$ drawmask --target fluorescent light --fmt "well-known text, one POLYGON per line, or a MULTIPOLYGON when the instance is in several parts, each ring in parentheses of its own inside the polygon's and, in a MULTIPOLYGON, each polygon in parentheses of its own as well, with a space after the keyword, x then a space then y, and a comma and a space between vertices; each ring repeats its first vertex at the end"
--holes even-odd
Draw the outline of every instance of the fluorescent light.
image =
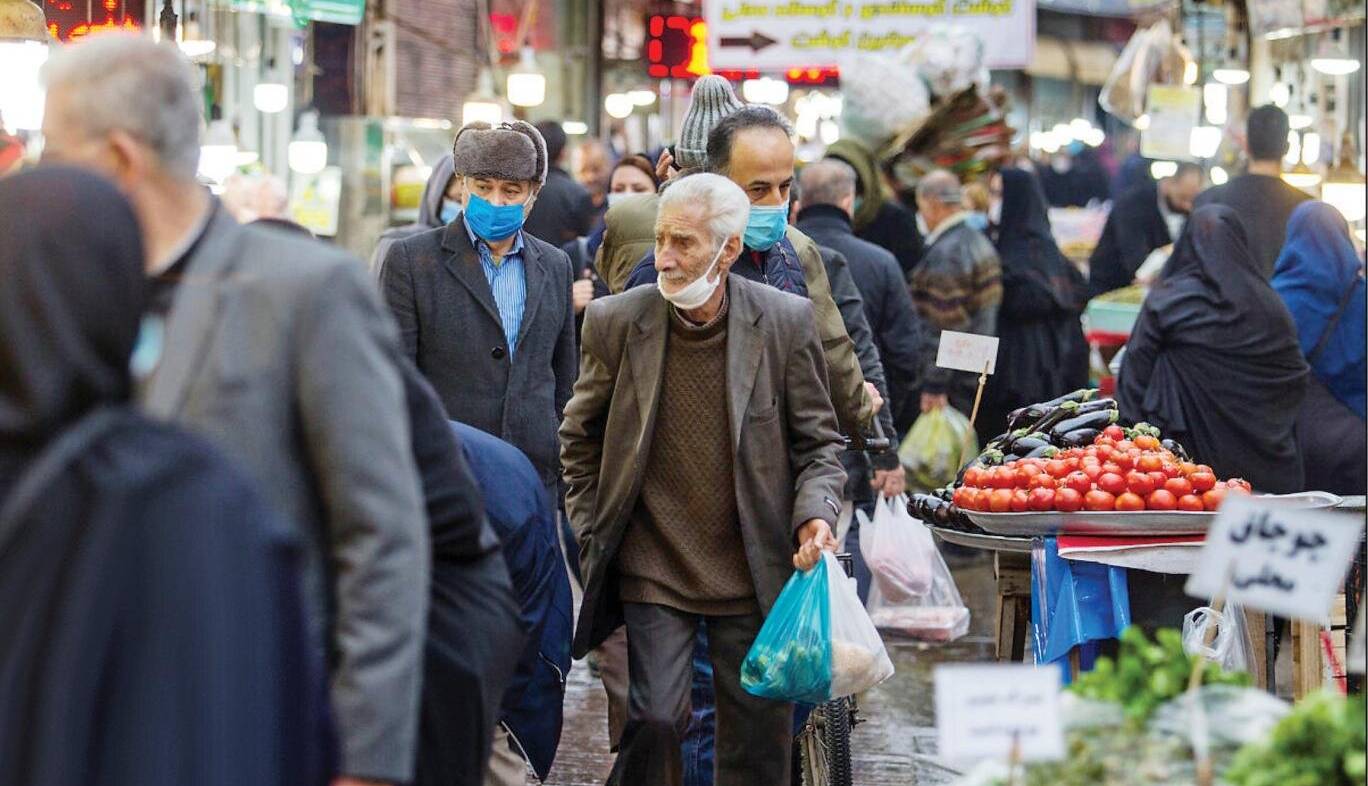
POLYGON ((1203 86, 1203 99, 1208 123, 1215 126, 1223 126, 1227 120, 1228 96, 1228 88, 1223 84, 1216 82, 1209 82, 1203 86))
POLYGON ((1070 130, 1074 138, 1081 140, 1085 138, 1084 134, 1089 131, 1092 127, 1091 123, 1082 117, 1073 119, 1069 124, 1070 130))
POLYGON ((1151 119, 1148 114, 1142 114, 1136 118, 1133 125, 1136 130, 1143 131, 1147 130, 1150 125, 1151 119))
MULTIPOLYGON (((39 130, 42 125, 45 95, 39 79, 39 71, 49 55, 48 45, 42 42, 23 40, 0 40, 0 74, 4 75, 0 80, 0 121, 13 130, 39 130)), ((41 21, 41 13, 35 11, 41 21)))
POLYGON ((212 181, 220 183, 233 173, 237 167, 238 149, 232 127, 224 120, 217 120, 210 123, 203 139, 198 170, 200 175, 212 181))
POLYGON ((767 77, 756 79, 745 80, 742 84, 742 90, 743 96, 747 102, 774 105, 782 105, 787 102, 789 95, 789 86, 786 81, 767 77))
POLYGON ((1082 141, 1090 147, 1098 147, 1104 143, 1106 136, 1104 131, 1099 128, 1091 128, 1086 131, 1082 137, 1082 141))
POLYGON ((604 107, 607 114, 616 119, 624 119, 631 115, 635 107, 631 100, 627 95, 619 93, 614 93, 606 96, 604 100, 604 107))
POLYGON ((1219 166, 1216 166, 1211 169, 1209 174, 1212 184, 1217 185, 1222 185, 1228 182, 1229 177, 1225 169, 1219 166))
POLYGON ((506 94, 509 102, 515 106, 524 107, 535 107, 544 103, 546 91, 546 79, 537 64, 532 47, 522 47, 518 66, 508 74, 506 82, 506 94))
POLYGON ((822 120, 819 126, 820 140, 826 145, 831 145, 836 143, 840 138, 840 131, 838 123, 833 120, 822 120))
POLYGON ((1250 78, 1250 74, 1248 70, 1241 68, 1217 68, 1212 72, 1212 76, 1219 82, 1223 84, 1235 86, 1244 84, 1248 82, 1250 78))
POLYGON ((1321 144, 1321 139, 1319 134, 1315 132, 1307 132, 1303 134, 1301 145, 1301 159, 1303 163, 1309 166, 1316 164, 1319 159, 1321 144))
POLYGON ((1213 157, 1219 148, 1222 136, 1221 129, 1213 126, 1199 126, 1192 129, 1190 133, 1190 155, 1202 159, 1213 157))
POLYGON ((1310 64, 1313 69, 1320 73, 1331 76, 1342 76, 1354 73, 1359 70, 1361 64, 1357 60, 1335 57, 1318 57, 1311 59, 1310 64))
POLYGON ((1340 182, 1328 180, 1322 185, 1321 199, 1339 210, 1347 222, 1352 224, 1364 219, 1366 211, 1365 207, 1365 185, 1363 181, 1355 182, 1340 182))
POLYGON ((1282 174, 1282 179, 1287 183, 1295 188, 1304 189, 1312 188, 1321 182, 1321 176, 1317 173, 1309 171, 1293 171, 1282 174))
POLYGON ((491 126, 495 126, 502 122, 502 107, 497 102, 485 100, 469 100, 463 103, 462 112, 462 126, 478 122, 486 123, 491 126))
POLYGON ((185 40, 178 42, 178 46, 184 55, 189 58, 194 58, 203 57, 213 53, 216 49, 216 43, 211 40, 185 40))
POLYGON ((281 112, 288 106, 289 97, 287 85, 279 83, 260 83, 254 86, 253 95, 255 108, 260 112, 268 114, 273 114, 281 112))
POLYGON ((568 135, 584 135, 588 133, 589 129, 588 124, 580 121, 566 121, 562 123, 562 130, 568 135))
POLYGON ((311 175, 319 173, 327 166, 328 148, 326 141, 317 126, 317 113, 310 111, 301 115, 298 129, 288 147, 287 155, 289 168, 298 174, 311 175))
POLYGON ((1060 146, 1065 146, 1073 142, 1075 138, 1072 127, 1068 124, 1058 123, 1051 130, 1055 137, 1059 142, 1060 146))
POLYGON ((1176 174, 1178 167, 1177 162, 1167 161, 1156 161, 1151 164, 1150 171, 1153 178, 1157 180, 1176 174))
POLYGON ((627 95, 634 105, 640 107, 649 106, 655 102, 656 98, 655 91, 644 89, 642 90, 633 90, 628 92, 627 95))

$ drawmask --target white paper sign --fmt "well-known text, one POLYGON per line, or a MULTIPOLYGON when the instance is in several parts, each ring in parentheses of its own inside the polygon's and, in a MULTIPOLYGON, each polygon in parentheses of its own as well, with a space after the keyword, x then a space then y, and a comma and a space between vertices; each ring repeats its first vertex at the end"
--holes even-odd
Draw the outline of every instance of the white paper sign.
POLYGON ((1225 585, 1227 601, 1278 615, 1327 624, 1332 599, 1342 587, 1362 532, 1362 519, 1320 511, 1271 506, 1255 497, 1227 497, 1211 526, 1196 569, 1185 587, 1187 594, 1206 599, 1217 596, 1225 585))
POLYGON ((972 372, 978 374, 984 373, 986 363, 988 374, 994 374, 999 341, 998 337, 951 331, 942 331, 936 363, 939 367, 972 372))
POLYGON ((1024 68, 1031 63, 1035 48, 1036 6, 1034 0, 703 0, 703 15, 707 25, 709 64, 715 70, 736 69, 784 69, 838 64, 848 56, 859 54, 881 54, 896 57, 914 45, 935 25, 950 25, 970 30, 982 41, 984 66, 997 69, 1024 68))
POLYGON ((1030 665, 945 665, 937 667, 934 674, 936 718, 939 756, 955 763, 987 758, 1008 758, 1017 740, 1023 761, 1059 760, 1065 754, 1059 714, 1060 670, 1052 666, 1038 668, 1030 665))

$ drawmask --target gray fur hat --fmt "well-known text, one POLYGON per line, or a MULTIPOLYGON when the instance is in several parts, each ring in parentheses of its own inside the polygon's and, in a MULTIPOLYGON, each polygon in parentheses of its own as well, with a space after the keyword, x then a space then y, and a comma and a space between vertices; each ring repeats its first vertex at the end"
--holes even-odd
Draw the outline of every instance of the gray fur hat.
POLYGON ((491 177, 505 180, 530 181, 540 185, 545 185, 548 168, 546 141, 535 127, 523 121, 515 120, 492 128, 483 123, 472 123, 458 130, 453 145, 453 161, 456 174, 470 177, 491 177))
POLYGON ((744 104, 737 98, 729 82, 721 76, 709 75, 701 78, 695 83, 692 91, 690 105, 682 122, 678 141, 675 147, 675 164, 681 168, 707 168, 707 140, 712 129, 724 118, 743 108, 744 104))

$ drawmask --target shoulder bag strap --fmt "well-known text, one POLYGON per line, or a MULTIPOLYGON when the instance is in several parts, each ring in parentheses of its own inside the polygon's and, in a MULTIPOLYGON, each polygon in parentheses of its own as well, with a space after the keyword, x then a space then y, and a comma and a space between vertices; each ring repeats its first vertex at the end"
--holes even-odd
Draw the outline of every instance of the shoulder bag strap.
POLYGON ((1308 364, 1313 365, 1325 349, 1338 323, 1345 312, 1355 292, 1358 281, 1356 276, 1354 281, 1344 294, 1336 312, 1328 322, 1321 336, 1312 351, 1307 357, 1308 364))
POLYGON ((9 495, 0 506, 0 552, 13 534, 23 515, 31 508, 74 459, 83 454, 89 446, 113 427, 119 420, 117 410, 101 409, 87 416, 56 438, 23 473, 9 495))

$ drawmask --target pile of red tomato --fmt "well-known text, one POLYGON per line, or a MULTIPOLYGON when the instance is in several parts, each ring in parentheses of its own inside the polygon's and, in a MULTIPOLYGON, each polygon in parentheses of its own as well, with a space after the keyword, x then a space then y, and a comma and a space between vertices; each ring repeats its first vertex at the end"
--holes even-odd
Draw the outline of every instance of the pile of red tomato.
POLYGON ((1211 467, 1180 460, 1175 454, 1162 448, 1159 438, 1145 434, 1129 438, 1122 427, 1113 425, 1104 430, 1089 447, 1062 450, 1051 458, 1024 458, 996 467, 971 467, 965 472, 962 485, 954 490, 952 502, 963 510, 998 513, 1018 512, 1137 511, 1216 511, 1228 494, 1251 494, 1250 484, 1242 479, 1218 480, 1211 467))

